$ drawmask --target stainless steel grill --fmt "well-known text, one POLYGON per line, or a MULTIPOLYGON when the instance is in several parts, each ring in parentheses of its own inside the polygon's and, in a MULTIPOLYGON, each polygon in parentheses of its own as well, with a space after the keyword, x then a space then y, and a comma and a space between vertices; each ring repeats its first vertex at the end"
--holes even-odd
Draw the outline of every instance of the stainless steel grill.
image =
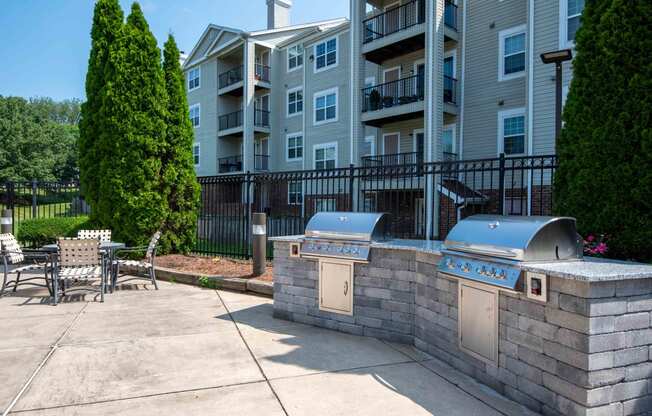
POLYGON ((389 215, 381 213, 328 212, 321 212, 314 215, 307 224, 303 241, 301 245, 301 256, 314 257, 325 257, 347 259, 357 261, 368 261, 371 242, 386 240, 388 236, 389 215))
POLYGON ((443 256, 439 267, 439 271, 455 276, 476 281, 511 290, 518 290, 521 283, 521 265, 526 262, 571 261, 582 259, 581 238, 577 235, 575 219, 570 217, 512 216, 475 215, 461 221, 451 230, 444 244, 443 256))

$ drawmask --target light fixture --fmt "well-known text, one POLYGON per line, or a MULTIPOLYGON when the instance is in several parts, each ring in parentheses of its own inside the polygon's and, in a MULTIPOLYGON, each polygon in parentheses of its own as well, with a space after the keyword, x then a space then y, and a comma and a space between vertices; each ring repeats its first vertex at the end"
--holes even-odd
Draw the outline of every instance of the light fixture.
POLYGON ((558 141, 561 131, 562 94, 562 77, 563 73, 562 68, 562 63, 572 59, 572 52, 570 48, 542 53, 540 57, 544 64, 555 64, 555 133, 555 148, 558 141))
POLYGON ((560 50, 543 53, 539 56, 544 64, 559 63, 573 59, 572 58, 572 53, 571 49, 564 49, 560 50))

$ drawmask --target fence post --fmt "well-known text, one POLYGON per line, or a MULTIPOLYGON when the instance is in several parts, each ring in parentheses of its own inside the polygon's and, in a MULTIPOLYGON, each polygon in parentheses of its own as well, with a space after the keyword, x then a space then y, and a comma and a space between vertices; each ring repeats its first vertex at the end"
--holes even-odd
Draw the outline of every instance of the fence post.
POLYGON ((499 156, 499 184, 498 207, 498 215, 504 215, 504 195, 505 189, 504 185, 505 173, 505 154, 501 153, 499 156))
POLYGON ((36 179, 32 179, 32 218, 37 218, 37 183, 36 179))
POLYGON ((351 163, 349 169, 349 209, 350 211, 354 211, 353 203, 354 199, 353 195, 354 193, 354 165, 355 164, 351 163))
POLYGON ((246 211, 245 220, 245 245, 246 249, 245 258, 249 260, 251 251, 250 227, 252 215, 251 198, 251 172, 247 170, 245 178, 245 207, 246 211))

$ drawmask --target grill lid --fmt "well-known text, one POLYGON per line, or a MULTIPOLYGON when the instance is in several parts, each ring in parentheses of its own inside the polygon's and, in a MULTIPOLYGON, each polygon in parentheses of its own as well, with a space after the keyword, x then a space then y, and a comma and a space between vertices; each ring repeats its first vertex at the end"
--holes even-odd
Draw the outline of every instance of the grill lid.
POLYGON ((577 233, 575 219, 570 217, 527 216, 510 216, 474 215, 459 222, 449 233, 444 244, 447 250, 459 251, 479 255, 498 257, 518 261, 551 261, 581 259, 582 255, 581 239, 577 233))
POLYGON ((389 215, 382 213, 331 212, 319 212, 312 217, 306 226, 305 233, 305 238, 311 238, 337 240, 347 240, 364 242, 379 241, 384 240, 388 238, 389 215))

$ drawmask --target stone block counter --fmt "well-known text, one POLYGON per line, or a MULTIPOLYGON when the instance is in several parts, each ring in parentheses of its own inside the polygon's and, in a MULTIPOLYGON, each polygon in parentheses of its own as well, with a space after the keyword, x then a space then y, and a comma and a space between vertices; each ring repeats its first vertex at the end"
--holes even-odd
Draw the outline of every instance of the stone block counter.
POLYGON ((630 263, 596 260, 556 263, 527 264, 524 269, 548 275, 548 302, 538 302, 519 293, 500 291, 498 313, 498 358, 496 362, 476 358, 460 349, 458 329, 458 279, 438 272, 441 242, 400 240, 372 244, 369 263, 354 265, 352 316, 319 310, 319 263, 313 259, 290 257, 290 243, 299 241, 300 236, 274 238, 274 315, 280 318, 354 334, 410 344, 434 356, 534 411, 549 415, 652 415, 652 266, 630 263))

